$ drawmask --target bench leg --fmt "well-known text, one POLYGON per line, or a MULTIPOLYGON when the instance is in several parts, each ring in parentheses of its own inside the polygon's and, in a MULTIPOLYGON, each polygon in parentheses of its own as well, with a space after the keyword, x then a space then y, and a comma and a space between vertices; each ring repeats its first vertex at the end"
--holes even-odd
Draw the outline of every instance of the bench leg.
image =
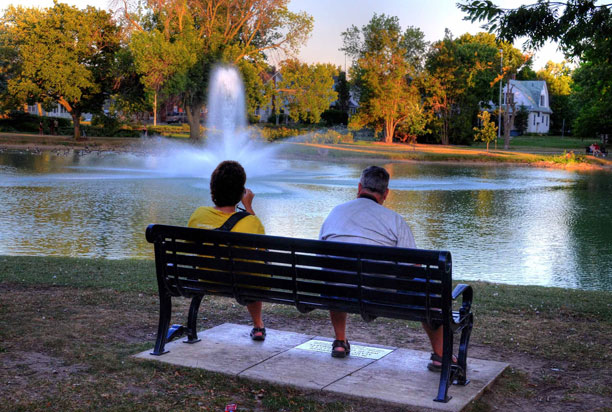
POLYGON ((458 362, 459 370, 455 378, 455 384, 462 385, 466 385, 469 383, 469 379, 467 379, 467 359, 468 347, 472 329, 473 325, 473 314, 470 313, 466 325, 461 332, 461 336, 459 345, 458 358, 458 362))
POLYGON ((187 327, 188 339, 183 342, 187 343, 192 344, 200 341, 197 334, 197 316, 202 298, 204 296, 196 296, 192 298, 189 311, 187 327))
POLYGON ((444 345, 443 343, 442 367, 438 392, 438 396, 433 401, 447 403, 452 397, 448 396, 448 389, 451 384, 451 370, 453 346, 453 333, 449 327, 445 327, 443 332, 444 338, 443 336, 444 345))
POLYGON ((165 346, 170 322, 172 306, 171 300, 171 296, 166 292, 160 292, 160 316, 159 320, 157 337, 155 345, 154 350, 151 355, 159 356, 163 354, 169 352, 165 350, 165 346))

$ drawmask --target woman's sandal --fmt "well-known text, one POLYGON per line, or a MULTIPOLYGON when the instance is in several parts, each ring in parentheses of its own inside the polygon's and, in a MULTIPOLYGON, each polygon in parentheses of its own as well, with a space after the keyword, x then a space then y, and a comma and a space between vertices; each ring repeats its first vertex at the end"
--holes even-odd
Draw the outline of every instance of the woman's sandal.
POLYGON ((250 333, 250 336, 252 340, 257 341, 261 341, 265 340, 266 334, 266 330, 265 328, 261 328, 253 327, 250 333))
POLYGON ((349 355, 350 355, 350 344, 347 339, 346 341, 342 340, 334 340, 332 344, 332 354, 331 352, 332 357, 341 358, 343 358, 349 355), (344 349, 343 351, 339 350, 336 349, 340 347, 344 349))
MULTIPOLYGON (((432 353, 430 359, 432 362, 428 363, 427 368, 429 370, 435 372, 441 372, 442 366, 442 361, 443 363, 442 357, 436 354, 437 353, 432 353), (438 364, 435 363, 437 362, 438 364)), ((452 365, 457 365, 457 360, 454 355, 452 358, 452 365)))

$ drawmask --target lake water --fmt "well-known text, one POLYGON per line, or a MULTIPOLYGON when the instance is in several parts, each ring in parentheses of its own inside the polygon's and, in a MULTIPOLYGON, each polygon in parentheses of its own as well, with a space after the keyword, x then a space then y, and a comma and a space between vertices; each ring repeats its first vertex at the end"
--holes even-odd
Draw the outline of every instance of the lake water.
MULTIPOLYGON (((383 164, 391 174, 391 192, 385 205, 401 214, 412 228, 418 248, 451 250, 456 279, 612 291, 612 175, 604 173, 583 173, 524 167, 401 163, 383 164)), ((207 179, 158 173, 139 166, 141 158, 113 155, 79 155, 70 151, 64 155, 0 152, 0 255, 46 255, 112 258, 151 258, 154 252, 143 236, 149 223, 185 225, 192 211, 199 205, 211 205, 207 179)), ((293 237, 316 238, 321 224, 331 209, 337 204, 354 198, 360 171, 370 164, 286 160, 273 160, 262 165, 247 184, 255 193, 254 208, 269 234, 293 237)))

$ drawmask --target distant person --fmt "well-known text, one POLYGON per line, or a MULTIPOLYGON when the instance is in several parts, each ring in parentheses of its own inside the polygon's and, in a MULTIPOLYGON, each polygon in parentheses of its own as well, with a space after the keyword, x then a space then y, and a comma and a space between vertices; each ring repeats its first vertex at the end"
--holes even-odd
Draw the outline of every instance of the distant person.
MULTIPOLYGON (((223 226, 235 212, 238 204, 241 200, 247 213, 251 214, 240 219, 229 230, 237 232, 260 234, 265 234, 264 228, 260 220, 256 217, 252 207, 253 193, 250 189, 245 188, 246 174, 243 168, 237 161, 222 161, 213 172, 210 179, 210 188, 211 196, 214 206, 210 207, 205 206, 197 208, 191 216, 188 223, 189 227, 205 229, 217 229, 223 226)), ((250 333, 252 340, 263 341, 267 336, 262 317, 262 301, 246 304, 254 325, 250 333)))
POLYGON ((54 119, 53 123, 54 127, 54 133, 52 134, 58 135, 59 131, 59 123, 57 119, 54 119))
POLYGON ((589 148, 591 152, 594 156, 597 156, 601 154, 601 150, 599 145, 595 142, 589 146, 589 148))
POLYGON ((39 123, 39 135, 42 135, 43 133, 43 123, 42 119, 39 123))
MULTIPOLYGON (((377 166, 371 166, 363 170, 358 186, 357 198, 337 206, 332 210, 322 225, 319 236, 321 240, 335 241, 407 248, 415 248, 416 244, 410 228, 399 214, 383 206, 388 194, 389 174, 385 169, 377 166)), ((332 356, 342 358, 350 354, 350 344, 346 336, 346 330, 347 312, 330 311, 330 316, 335 335, 335 339, 332 345, 332 356)), ((431 357, 432 362, 428 364, 428 369, 435 371, 441 370, 443 340, 442 327, 433 328, 423 322, 424 328, 431 342, 433 349, 431 357)))

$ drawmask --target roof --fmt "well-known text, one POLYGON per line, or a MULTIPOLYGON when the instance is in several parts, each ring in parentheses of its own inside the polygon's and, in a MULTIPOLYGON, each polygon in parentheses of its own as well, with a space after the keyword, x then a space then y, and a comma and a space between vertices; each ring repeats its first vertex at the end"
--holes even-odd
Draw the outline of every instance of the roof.
POLYGON ((540 96, 543 89, 546 88, 546 82, 541 80, 535 81, 527 81, 509 80, 509 86, 518 91, 525 97, 530 104, 527 107, 532 111, 536 111, 548 113, 553 113, 549 106, 540 106, 540 96))

